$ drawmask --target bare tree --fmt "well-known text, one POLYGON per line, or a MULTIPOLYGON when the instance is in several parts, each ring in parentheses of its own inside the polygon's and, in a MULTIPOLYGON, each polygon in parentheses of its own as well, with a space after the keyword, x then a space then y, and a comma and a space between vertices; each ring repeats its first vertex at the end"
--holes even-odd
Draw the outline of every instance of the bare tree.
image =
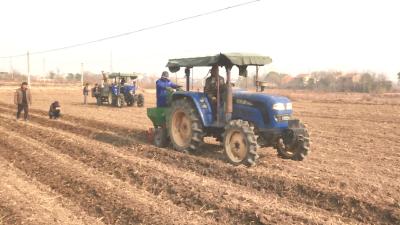
POLYGON ((374 79, 373 75, 372 75, 368 73, 363 73, 360 80, 361 87, 361 91, 363 92, 367 92, 367 93, 372 91, 373 87, 374 79))
POLYGON ((56 73, 54 71, 50 71, 48 75, 49 80, 50 79, 54 79, 56 77, 56 73))
POLYGON ((400 71, 398 74, 397 72, 398 80, 398 85, 400 85, 400 71))
POLYGON ((74 74, 72 73, 68 73, 66 78, 69 82, 70 81, 74 80, 74 74))

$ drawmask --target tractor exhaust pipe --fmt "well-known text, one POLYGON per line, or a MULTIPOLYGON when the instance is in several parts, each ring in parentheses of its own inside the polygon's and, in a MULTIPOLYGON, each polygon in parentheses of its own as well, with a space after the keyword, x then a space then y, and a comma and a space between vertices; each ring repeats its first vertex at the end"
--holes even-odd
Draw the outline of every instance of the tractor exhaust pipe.
POLYGON ((186 84, 186 91, 190 91, 190 68, 188 67, 185 68, 186 84))

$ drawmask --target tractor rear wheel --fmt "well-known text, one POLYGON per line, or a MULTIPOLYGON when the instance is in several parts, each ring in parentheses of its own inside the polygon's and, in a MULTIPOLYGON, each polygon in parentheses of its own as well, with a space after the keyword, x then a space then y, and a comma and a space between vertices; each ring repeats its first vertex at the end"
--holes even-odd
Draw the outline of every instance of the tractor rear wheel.
POLYGON ((122 95, 120 95, 116 97, 116 106, 120 108, 122 108, 124 104, 124 96, 122 95))
POLYGON ((111 91, 108 95, 107 101, 109 105, 113 105, 114 104, 113 101, 113 97, 111 91))
POLYGON ((200 118, 192 103, 185 99, 180 99, 173 102, 171 106, 170 115, 167 122, 170 139, 175 149, 179 151, 186 152, 192 152, 196 151, 203 140, 204 135, 203 130, 203 126, 200 120, 200 118))
POLYGON ((251 166, 255 165, 257 158, 259 157, 257 153, 258 147, 257 140, 257 136, 254 132, 254 128, 247 121, 239 120, 231 120, 225 127, 225 131, 223 135, 224 152, 229 162, 235 165, 246 164, 244 165, 251 166))
POLYGON ((143 107, 144 105, 144 98, 143 94, 138 94, 137 99, 137 106, 139 107, 143 107))
POLYGON ((307 130, 304 125, 305 124, 300 124, 300 127, 305 129, 303 130, 305 130, 304 134, 301 134, 296 137, 294 137, 290 144, 285 144, 285 140, 281 138, 278 141, 276 148, 279 156, 285 159, 291 159, 297 161, 302 161, 307 156, 310 151, 310 146, 309 135, 307 130))
POLYGON ((96 103, 98 106, 102 105, 102 101, 101 96, 96 96, 96 103))

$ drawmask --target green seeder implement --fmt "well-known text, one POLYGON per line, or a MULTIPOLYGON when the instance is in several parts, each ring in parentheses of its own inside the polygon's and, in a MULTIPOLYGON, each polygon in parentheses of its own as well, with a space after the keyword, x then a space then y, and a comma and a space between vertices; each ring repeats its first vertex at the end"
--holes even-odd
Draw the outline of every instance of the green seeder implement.
POLYGON ((152 122, 154 127, 154 133, 152 133, 152 138, 156 146, 162 147, 166 147, 168 144, 168 138, 166 130, 166 120, 167 116, 169 113, 169 108, 163 107, 155 107, 153 108, 147 108, 147 113, 148 119, 149 117, 152 122))
POLYGON ((152 122, 155 128, 164 126, 166 123, 166 118, 167 112, 169 108, 159 107, 156 107, 152 108, 147 108, 147 115, 150 119, 152 122))

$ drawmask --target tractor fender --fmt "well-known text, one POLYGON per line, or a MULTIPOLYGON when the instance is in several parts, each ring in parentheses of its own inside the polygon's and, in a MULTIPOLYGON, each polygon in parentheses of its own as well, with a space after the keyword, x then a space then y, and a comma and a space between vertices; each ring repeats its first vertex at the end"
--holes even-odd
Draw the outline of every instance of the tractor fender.
POLYGON ((196 108, 195 110, 197 111, 201 119, 203 126, 206 127, 211 126, 211 125, 213 121, 211 107, 209 100, 205 94, 201 92, 188 92, 178 91, 172 94, 172 100, 174 101, 183 98, 185 98, 191 101, 196 108), (208 106, 205 109, 204 105, 208 106))

